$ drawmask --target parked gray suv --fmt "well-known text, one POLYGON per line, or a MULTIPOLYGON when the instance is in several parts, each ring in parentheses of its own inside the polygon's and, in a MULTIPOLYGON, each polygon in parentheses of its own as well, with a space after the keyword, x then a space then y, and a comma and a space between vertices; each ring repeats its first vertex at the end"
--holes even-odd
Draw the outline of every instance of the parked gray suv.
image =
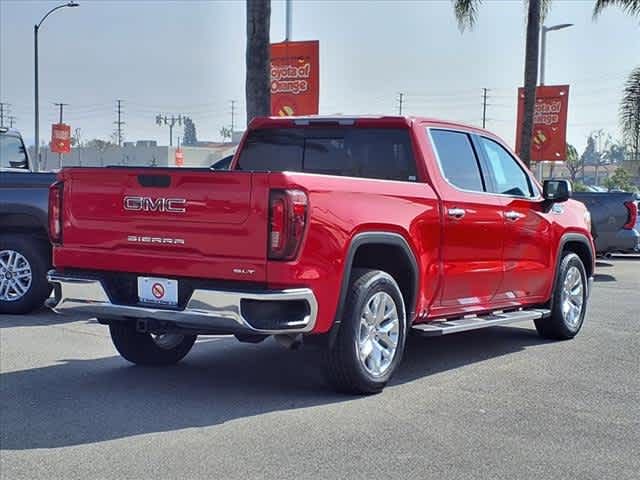
POLYGON ((48 237, 47 219, 48 203, 48 186, 55 181, 55 175, 51 173, 37 173, 32 168, 27 150, 19 132, 0 127, 0 314, 17 314, 26 313, 41 307, 51 292, 51 288, 46 279, 46 273, 51 264, 51 249, 48 237))

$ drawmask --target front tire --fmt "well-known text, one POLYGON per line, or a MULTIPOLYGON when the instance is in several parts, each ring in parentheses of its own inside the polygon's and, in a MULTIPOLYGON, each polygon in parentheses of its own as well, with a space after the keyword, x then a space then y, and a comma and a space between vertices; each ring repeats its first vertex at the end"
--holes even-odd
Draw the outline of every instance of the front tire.
POLYGON ((541 337, 551 339, 564 340, 573 338, 581 329, 586 311, 588 292, 588 288, 586 272, 582 261, 578 255, 569 251, 564 251, 562 256, 554 289, 550 317, 535 320, 536 329, 541 337))
POLYGON ((134 364, 152 366, 161 366, 175 364, 187 355, 196 341, 197 335, 167 334, 156 335, 137 331, 134 325, 121 322, 109 324, 111 337, 115 347, 122 357, 134 364))
POLYGON ((337 337, 333 345, 326 350, 325 367, 328 381, 339 392, 355 394, 370 394, 380 392, 385 386, 401 361, 406 341, 406 314, 402 294, 395 280, 387 272, 365 269, 353 269, 343 317, 337 337))
POLYGON ((49 246, 44 242, 30 236, 13 234, 0 235, 0 314, 24 314, 40 308, 51 293, 51 286, 47 283, 46 274, 49 264, 49 246))

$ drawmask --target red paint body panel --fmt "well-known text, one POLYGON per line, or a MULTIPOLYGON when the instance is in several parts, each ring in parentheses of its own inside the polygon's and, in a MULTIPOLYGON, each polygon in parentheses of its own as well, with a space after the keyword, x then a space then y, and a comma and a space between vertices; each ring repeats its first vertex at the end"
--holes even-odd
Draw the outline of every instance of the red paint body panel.
MULTIPOLYGON (((58 176, 64 183, 62 245, 54 247, 54 264, 58 269, 72 268, 237 281, 259 284, 274 288, 311 287, 318 302, 318 316, 314 333, 328 332, 335 319, 348 251, 355 235, 362 232, 382 231, 400 234, 409 245, 418 264, 419 276, 415 309, 415 322, 543 302, 550 298, 561 236, 569 232, 583 234, 592 243, 583 205, 572 200, 560 205, 562 211, 544 212, 542 198, 528 200, 501 195, 460 191, 448 183, 442 176, 425 128, 448 128, 489 137, 505 145, 500 139, 481 129, 436 120, 386 117, 354 119, 355 127, 380 128, 408 128, 411 133, 418 174, 417 183, 300 173, 213 172, 209 170, 128 168, 91 169, 81 168, 64 169, 58 176), (291 261, 267 260, 269 190, 273 189, 300 189, 308 195, 307 225, 297 258, 291 261), (180 199, 187 201, 185 213, 128 211, 122 202, 125 196, 180 199), (170 177, 168 187, 142 187, 139 176, 170 177), (468 214, 459 220, 448 217, 448 208, 464 208, 468 214), (516 222, 505 221, 505 211, 517 211, 523 215, 516 222), (129 237, 161 239, 161 243, 130 241, 129 237), (184 243, 162 243, 163 239, 180 240, 184 243)), ((255 119, 249 129, 294 127, 294 120, 285 118, 255 119)))
MULTIPOLYGON (((437 268, 440 237, 440 216, 437 197, 427 184, 294 173, 270 174, 270 186, 274 188, 302 188, 309 194, 310 220, 302 249, 297 260, 290 262, 269 261, 267 267, 267 279, 270 287, 307 286, 313 289, 319 303, 319 315, 315 331, 319 333, 327 331, 333 323, 339 297, 345 261, 351 240, 359 233, 369 231, 398 233, 403 236, 411 247, 420 266, 421 279, 433 278, 432 271, 437 268)), ((424 281, 419 288, 418 311, 426 309, 436 290, 436 282, 424 281)))
POLYGON ((266 282, 266 232, 268 193, 267 174, 254 174, 247 172, 213 172, 206 170, 110 168, 72 168, 63 170, 58 177, 64 182, 63 219, 63 246, 54 249, 54 265, 63 268, 67 267, 234 280, 247 280, 246 276, 234 273, 234 269, 255 269, 250 281, 266 282), (157 198, 187 199, 185 213, 126 211, 122 200, 127 196, 157 198), (144 187, 139 184, 139 175, 167 176, 171 179, 168 187, 144 187), (159 239, 163 241, 183 241, 176 244, 153 242, 159 239), (131 236, 139 237, 140 242, 129 241, 131 236))

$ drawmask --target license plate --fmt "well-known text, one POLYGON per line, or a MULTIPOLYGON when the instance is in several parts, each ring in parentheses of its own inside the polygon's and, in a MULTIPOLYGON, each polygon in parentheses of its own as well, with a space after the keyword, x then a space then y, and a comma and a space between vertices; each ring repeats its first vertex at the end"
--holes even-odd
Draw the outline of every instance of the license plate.
POLYGON ((151 303, 172 306, 176 306, 178 297, 178 282, 175 280, 161 278, 147 277, 138 277, 138 293, 139 301, 143 303, 151 303))

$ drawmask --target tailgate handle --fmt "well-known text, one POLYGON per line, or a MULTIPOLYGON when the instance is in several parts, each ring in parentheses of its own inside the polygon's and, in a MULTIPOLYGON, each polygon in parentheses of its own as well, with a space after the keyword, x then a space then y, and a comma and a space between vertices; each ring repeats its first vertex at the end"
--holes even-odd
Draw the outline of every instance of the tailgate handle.
POLYGON ((166 188, 170 186, 171 180, 170 175, 146 175, 138 175, 138 181, 141 186, 146 187, 166 188))

